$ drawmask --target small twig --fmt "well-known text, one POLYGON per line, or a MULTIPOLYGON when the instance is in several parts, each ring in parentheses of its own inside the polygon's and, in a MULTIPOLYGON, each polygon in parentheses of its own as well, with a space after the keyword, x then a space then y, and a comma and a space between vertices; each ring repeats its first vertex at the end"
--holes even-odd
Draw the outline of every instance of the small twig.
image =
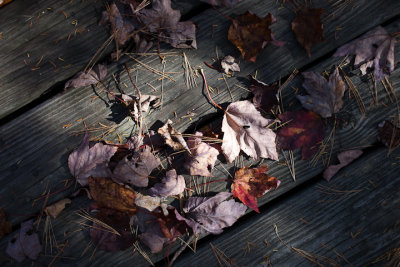
POLYGON ((195 238, 197 238, 198 237, 194 234, 193 233, 185 243, 184 241, 184 245, 182 245, 180 249, 176 251, 171 261, 170 260, 170 265, 168 266, 172 266, 175 261, 179 256, 189 245, 195 238))

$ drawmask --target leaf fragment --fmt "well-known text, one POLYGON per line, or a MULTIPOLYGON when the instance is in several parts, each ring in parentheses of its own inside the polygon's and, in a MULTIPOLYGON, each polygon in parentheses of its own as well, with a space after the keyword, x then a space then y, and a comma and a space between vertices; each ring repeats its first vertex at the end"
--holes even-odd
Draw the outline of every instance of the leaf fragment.
POLYGON ((172 169, 166 172, 166 176, 162 179, 162 183, 155 184, 152 188, 149 189, 149 194, 152 196, 156 196, 165 197, 170 196, 177 195, 181 194, 184 190, 186 185, 185 182, 185 178, 181 175, 177 175, 176 169, 172 169))
POLYGON ((46 207, 44 210, 47 215, 53 217, 54 219, 65 209, 66 205, 71 203, 71 200, 67 198, 60 200, 57 202, 51 205, 46 207))
POLYGON ((378 125, 378 132, 379 130, 378 138, 384 145, 392 149, 397 148, 400 144, 400 128, 396 126, 392 123, 386 120, 384 121, 378 125))
POLYGON ((128 110, 130 111, 131 115, 137 123, 139 120, 139 104, 140 106, 140 110, 143 112, 148 112, 151 108, 155 109, 161 105, 160 97, 159 96, 149 95, 141 95, 141 100, 137 97, 132 97, 128 95, 122 94, 121 96, 124 101, 126 102, 128 110))
POLYGON ((96 84, 105 78, 107 74, 107 66, 104 64, 97 64, 92 69, 87 72, 82 71, 78 73, 71 79, 67 81, 64 87, 64 89, 71 88, 76 88, 84 86, 88 86, 94 84, 96 84))
POLYGON ((251 84, 249 88, 251 92, 252 92, 254 96, 253 99, 253 103, 255 107, 259 110, 263 110, 264 112, 268 112, 272 108, 279 103, 278 93, 279 87, 277 84, 270 85, 266 84, 265 83, 254 78, 253 76, 249 75, 250 81, 251 84))
POLYGON ((164 142, 176 151, 183 150, 189 151, 187 152, 191 153, 189 148, 181 133, 176 130, 172 127, 172 121, 168 119, 168 120, 163 126, 158 129, 158 133, 162 136, 162 138, 166 141, 164 142))
POLYGON ((224 73, 228 74, 231 72, 240 72, 240 68, 238 63, 236 61, 235 63, 235 58, 229 55, 227 56, 225 56, 221 61, 221 68, 224 72, 224 73))
POLYGON ((329 167, 324 171, 323 176, 327 181, 330 181, 331 179, 339 170, 348 165, 363 154, 363 150, 349 150, 341 152, 337 155, 338 161, 339 159, 339 164, 327 166, 329 167))

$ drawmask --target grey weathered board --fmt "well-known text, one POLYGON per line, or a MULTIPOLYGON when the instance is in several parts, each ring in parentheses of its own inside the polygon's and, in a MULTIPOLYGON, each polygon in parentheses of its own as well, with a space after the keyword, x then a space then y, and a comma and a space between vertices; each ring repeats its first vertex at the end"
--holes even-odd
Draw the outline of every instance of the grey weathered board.
MULTIPOLYGON (((56 85, 59 87, 63 86, 62 82, 84 68, 95 53, 109 37, 109 32, 102 26, 98 25, 104 5, 103 1, 60 1, 56 0, 24 1, 19 0, 12 3, 0 9, 0 31, 5 39, 0 39, 0 86, 1 90, 0 99, 0 119, 8 115, 36 99, 56 85)), ((194 0, 187 1, 177 0, 173 2, 173 7, 178 9, 184 14, 199 7, 200 3, 194 0)), ((103 54, 111 53, 114 43, 110 44, 103 54)))
MULTIPOLYGON (((68 154, 78 143, 81 137, 72 137, 67 135, 73 130, 82 128, 74 121, 82 117, 91 125, 110 114, 109 107, 103 102, 95 99, 91 102, 92 92, 90 88, 75 89, 55 97, 0 128, 2 139, 1 171, 2 175, 1 184, 3 185, 0 200, 6 211, 15 211, 12 221, 15 225, 27 217, 14 215, 37 213, 41 208, 41 202, 31 208, 32 200, 49 188, 54 191, 63 187, 56 182, 69 177, 66 161, 68 154), (11 194, 18 196, 17 202, 9 199, 10 192, 9 188, 13 188, 11 194), (71 128, 63 129, 62 126, 68 123, 74 123, 71 128)), ((288 28, 290 18, 294 16, 290 11, 273 9, 274 5, 264 3, 259 6, 252 6, 253 10, 272 11, 282 23, 282 28, 276 28, 277 38, 285 41, 290 40, 285 50, 268 47, 263 53, 256 64, 242 64, 243 72, 242 77, 258 68, 260 79, 269 82, 276 80, 281 75, 286 75, 291 72, 293 63, 297 68, 314 61, 307 58, 303 50, 299 48, 288 28)), ((370 2, 366 4, 371 10, 357 8, 342 15, 343 21, 331 21, 327 26, 327 43, 315 47, 312 52, 318 56, 331 52, 339 45, 396 15, 396 8, 398 4, 394 2, 391 9, 370 2), (335 42, 332 31, 337 26, 347 22, 339 36, 343 37, 335 42), (373 8, 381 12, 376 14, 377 21, 368 21, 365 17, 373 8), (358 21, 364 24, 354 24, 358 21)), ((214 113, 201 91, 201 86, 188 90, 184 87, 182 77, 175 75, 176 83, 164 81, 164 106, 162 111, 157 111, 148 117, 147 121, 150 126, 157 118, 163 121, 173 116, 173 111, 177 109, 178 117, 185 115, 186 111, 193 108, 198 115, 214 113)), ((213 15, 216 11, 207 11, 194 18, 201 27, 198 34, 199 50, 187 52, 192 63, 199 66, 203 60, 210 61, 210 47, 222 46, 224 53, 237 53, 226 40, 226 31, 228 23, 213 15), (209 40, 211 24, 216 24, 214 40, 209 40)), ((364 120, 359 120, 360 115, 354 115, 355 130, 350 125, 338 133, 342 140, 340 149, 349 147, 371 145, 375 140, 375 125, 395 111, 393 105, 386 108, 377 105, 368 109, 373 112, 364 120)), ((296 153, 296 169, 298 177, 297 183, 292 183, 287 169, 277 164, 270 164, 271 174, 280 177, 283 181, 283 187, 260 200, 261 205, 306 181, 320 172, 323 167, 310 168, 307 162, 302 162, 296 153)), ((215 81, 219 76, 214 71, 205 70, 210 85, 220 88, 221 94, 214 97, 219 102, 229 102, 230 98, 223 81, 215 81)), ((53 222, 58 235, 66 230, 76 229, 76 226, 65 225, 65 219, 73 217, 70 213, 81 205, 83 208, 86 202, 79 200, 61 217, 53 222)), ((146 82, 152 82, 160 91, 157 76, 149 75, 147 71, 139 70, 138 79, 142 92, 152 91, 144 86, 146 82)), ((145 262, 140 256, 130 257, 129 250, 115 255, 113 262, 123 263, 132 262, 145 262)), ((82 264, 106 262, 110 254, 99 251, 91 263, 87 254, 80 260, 82 264)), ((168 57, 165 71, 180 71, 181 57, 168 57)), ((352 77, 362 94, 366 104, 371 100, 367 86, 356 77, 352 77)), ((80 238, 86 237, 84 233, 71 243, 72 252, 81 252, 85 245, 80 238)), ((248 93, 232 85, 237 82, 235 78, 227 81, 231 84, 232 92, 236 100, 248 93)), ((160 68, 158 57, 140 59, 154 67, 160 68)), ((183 118, 177 124, 179 129, 184 130, 194 122, 183 118)), ((316 66, 318 72, 340 60, 328 60, 316 66)), ((128 133, 132 124, 126 121, 116 130, 120 133, 128 133)), ((49 198, 49 203, 68 195, 71 189, 49 198)), ((352 113, 357 111, 355 103, 351 101, 345 109, 352 113)), ((397 72, 392 75, 394 88, 398 87, 399 78, 397 72)), ((398 31, 398 21, 389 26, 389 32, 398 31)), ((224 184, 214 186, 213 191, 226 190, 224 184)), ((120 78, 123 83, 130 84, 123 72, 120 78)), ((236 7, 235 12, 246 9, 246 4, 236 7)), ((226 175, 223 171, 217 171, 215 176, 226 175)), ((286 88, 284 94, 292 92, 291 88, 286 88)), ((160 259, 164 255, 156 255, 154 259, 160 259)), ((132 68, 140 69, 136 63, 132 68)), ((133 92, 131 88, 125 91, 133 92)), ((317 8, 319 3, 314 1, 317 8)), ((386 98, 381 94, 380 99, 386 98)), ((4 246, 6 239, 1 243, 4 246)), ((200 79, 197 84, 202 84, 200 79)))
MULTIPOLYGON (((274 226, 276 224, 280 238, 289 246, 330 259, 337 265, 332 265, 326 260, 316 260, 323 266, 367 266, 385 253, 400 246, 400 207, 400 192, 395 189, 400 187, 400 155, 399 150, 387 157, 387 148, 381 148, 366 154, 338 173, 329 183, 323 180, 313 183, 293 194, 263 208, 261 214, 244 219, 220 236, 208 240, 198 247, 196 254, 189 252, 178 259, 175 266, 220 266, 210 244, 221 250, 233 260, 234 265, 221 265, 225 266, 268 266, 267 255, 272 266, 312 266, 313 264, 281 243, 275 232, 274 226)), ((372 266, 384 266, 391 259, 387 257, 372 266)), ((398 266, 400 259, 397 254, 397 259, 388 266, 398 266)))

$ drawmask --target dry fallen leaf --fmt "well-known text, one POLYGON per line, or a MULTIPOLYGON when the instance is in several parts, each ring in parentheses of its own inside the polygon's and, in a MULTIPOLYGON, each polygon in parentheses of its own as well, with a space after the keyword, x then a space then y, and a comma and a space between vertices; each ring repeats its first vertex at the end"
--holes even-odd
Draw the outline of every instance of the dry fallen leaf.
POLYGON ((163 205, 162 200, 160 197, 156 197, 140 194, 142 193, 136 192, 135 193, 135 202, 136 206, 152 211, 158 207, 163 205))
POLYGON ((326 41, 323 32, 323 27, 320 16, 323 12, 323 9, 308 8, 304 8, 298 12, 295 18, 291 23, 292 29, 296 36, 299 43, 305 48, 307 52, 309 57, 311 57, 311 46, 319 42, 326 41))
POLYGON ((337 50, 334 56, 354 56, 354 64, 356 67, 360 66, 360 70, 364 76, 369 68, 373 68, 375 79, 379 81, 385 77, 385 74, 390 74, 394 69, 394 51, 396 40, 396 38, 392 37, 383 27, 379 26, 378 27, 366 33, 360 37, 341 47, 337 50))
POLYGON ((293 150, 298 148, 302 148, 302 159, 308 159, 318 150, 320 142, 322 141, 325 136, 325 125, 319 115, 311 111, 288 111, 278 116, 284 126, 279 129, 277 133, 280 148, 287 150, 293 150))
POLYGON ((268 42, 278 46, 282 46, 284 42, 280 42, 275 40, 271 31, 269 28, 270 25, 276 22, 276 20, 274 16, 270 14, 263 18, 258 17, 258 16, 247 11, 247 12, 243 14, 238 16, 232 20, 232 24, 228 31, 228 40, 234 44, 240 51, 244 59, 255 63, 258 53, 267 45, 268 42))
POLYGON ((203 142, 201 138, 204 135, 200 132, 196 132, 194 137, 189 137, 187 143, 192 155, 187 155, 186 161, 184 165, 185 169, 189 171, 190 175, 197 175, 202 176, 211 177, 213 168, 218 155, 219 155, 219 151, 213 147, 203 142))
POLYGON ((224 72, 225 73, 227 74, 231 72, 240 72, 240 68, 237 62, 235 62, 235 58, 229 55, 227 56, 225 56, 221 61, 221 67, 224 72))
POLYGON ((243 0, 201 0, 201 2, 204 2, 209 4, 213 6, 220 6, 227 7, 231 7, 242 1, 243 0))
POLYGON ((165 197, 170 196, 177 195, 181 194, 184 190, 186 185, 185 182, 185 178, 181 175, 177 175, 176 169, 172 169, 166 172, 166 176, 162 179, 162 183, 155 184, 152 188, 149 189, 149 194, 152 196, 156 196, 165 197))
POLYGON ((400 144, 400 128, 396 126, 390 122, 386 120, 379 124, 378 127, 379 134, 378 135, 379 140, 386 146, 392 149, 397 148, 400 144))
POLYGON ((71 79, 67 81, 64 87, 64 89, 71 88, 76 88, 89 85, 96 84, 102 80, 104 79, 107 74, 107 66, 103 64, 97 64, 91 70, 87 72, 83 72, 83 71, 79 72, 71 79))
POLYGON ((127 107, 136 122, 138 122, 139 118, 139 105, 140 103, 142 113, 143 112, 148 112, 150 108, 156 108, 160 106, 161 104, 160 98, 159 96, 147 95, 141 95, 141 100, 137 97, 131 97, 127 95, 123 94, 121 96, 127 105, 127 107))
POLYGON ((257 199, 265 194, 273 188, 276 189, 280 185, 280 181, 276 177, 271 177, 265 173, 268 169, 267 165, 262 167, 254 168, 250 169, 246 167, 241 168, 240 170, 236 171, 234 180, 231 189, 234 197, 239 198, 242 202, 244 204, 259 213, 259 210, 257 204, 257 199))
POLYGON ((110 178, 94 177, 89 177, 89 185, 90 193, 92 197, 100 207, 108 208, 117 210, 122 212, 135 213, 136 209, 135 200, 135 194, 133 190, 129 188, 125 187, 114 182, 110 178))
POLYGON ((0 205, 0 238, 1 238, 6 235, 12 232, 12 227, 11 223, 7 220, 6 215, 2 207, 0 205))
POLYGON ((250 81, 251 84, 249 88, 251 92, 252 92, 254 96, 253 99, 253 103, 256 108, 265 112, 268 112, 272 108, 279 103, 278 92, 279 88, 278 84, 268 85, 254 78, 253 76, 249 75, 250 81))
POLYGON ((363 151, 361 150, 349 150, 339 153, 337 157, 339 161, 339 164, 327 166, 329 167, 324 171, 323 176, 327 181, 331 181, 330 180, 339 170, 348 165, 356 159, 362 155, 363 151))
POLYGON ((278 155, 275 142, 276 136, 272 130, 267 128, 274 121, 264 118, 251 102, 245 100, 231 103, 226 110, 222 124, 222 130, 224 133, 222 148, 222 150, 229 164, 240 154, 240 150, 242 150, 249 156, 256 159, 260 157, 265 158, 269 158, 274 160, 278 160, 278 155))
POLYGON ((304 72, 303 75, 304 79, 303 86, 306 90, 309 95, 304 96, 298 95, 296 97, 302 104, 304 108, 311 110, 322 116, 320 117, 326 118, 331 117, 333 114, 338 112, 343 106, 343 98, 346 87, 344 82, 339 74, 338 68, 336 68, 334 72, 330 75, 328 82, 324 77, 318 73, 314 72, 304 72))
POLYGON ((54 219, 60 214, 62 210, 64 210, 66 205, 71 203, 71 200, 67 198, 65 198, 45 208, 44 210, 47 215, 53 217, 54 219))
POLYGON ((93 176, 104 177, 108 177, 111 175, 111 171, 109 170, 108 163, 111 157, 114 155, 118 148, 114 146, 104 145, 101 143, 96 143, 93 147, 89 148, 89 138, 87 133, 86 133, 82 142, 78 148, 69 155, 68 161, 68 165, 71 173, 82 186, 86 186, 88 183, 88 177, 93 176))
POLYGON ((162 136, 165 141, 165 143, 175 150, 175 151, 184 150, 189 151, 187 152, 191 153, 189 148, 181 133, 175 130, 172 126, 172 121, 168 120, 164 125, 158 129, 158 133, 162 136))

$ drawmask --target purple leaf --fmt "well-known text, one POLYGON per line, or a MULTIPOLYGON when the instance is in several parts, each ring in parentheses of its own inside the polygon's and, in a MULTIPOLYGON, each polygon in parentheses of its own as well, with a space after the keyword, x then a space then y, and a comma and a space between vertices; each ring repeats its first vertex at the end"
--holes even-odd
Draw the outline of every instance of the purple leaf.
POLYGON ((88 72, 84 72, 82 71, 78 73, 71 79, 67 81, 64 87, 64 89, 71 88, 76 88, 90 85, 95 84, 104 79, 107 73, 107 66, 102 64, 97 64, 88 72))
POLYGON ((279 103, 278 94, 279 86, 275 84, 273 85, 268 85, 254 78, 253 76, 249 75, 250 80, 251 84, 249 88, 251 90, 254 95, 253 99, 253 103, 256 108, 265 112, 271 111, 270 110, 270 109, 279 103))
POLYGON ((77 182, 84 186, 88 185, 88 179, 90 176, 99 177, 108 177, 112 174, 108 167, 108 163, 111 157, 114 155, 118 148, 113 146, 105 145, 101 143, 96 143, 93 147, 89 148, 89 141, 88 134, 86 133, 82 142, 78 148, 73 152, 69 156, 68 161, 68 165, 71 173, 77 180, 77 182))
POLYGON ((150 188, 148 193, 152 196, 156 196, 165 197, 169 196, 178 195, 182 193, 184 191, 185 187, 185 180, 183 176, 181 175, 177 175, 176 171, 177 170, 174 169, 167 171, 166 175, 167 176, 162 179, 162 183, 155 184, 154 187, 150 188))
POLYGON ((349 150, 339 153, 337 157, 340 163, 336 165, 331 165, 324 171, 323 176, 327 181, 331 181, 330 180, 339 170, 348 165, 356 159, 362 155, 363 151, 361 150, 349 150))

